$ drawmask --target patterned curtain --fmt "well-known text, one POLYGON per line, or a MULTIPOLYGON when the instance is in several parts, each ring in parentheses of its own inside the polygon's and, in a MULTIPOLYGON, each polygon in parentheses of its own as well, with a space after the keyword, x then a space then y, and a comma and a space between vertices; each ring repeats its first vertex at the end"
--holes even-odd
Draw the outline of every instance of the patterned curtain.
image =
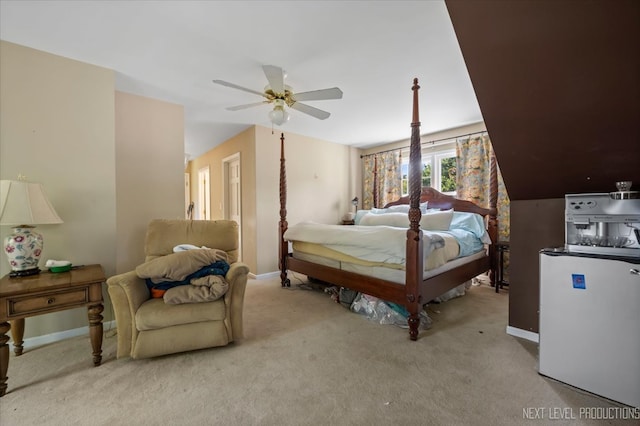
MULTIPOLYGON (((485 208, 489 207, 490 160, 493 150, 489 135, 473 137, 456 140, 457 172, 457 198, 471 201, 485 208)), ((510 227, 510 202, 498 165, 497 169, 498 183, 498 198, 497 202, 498 218, 498 240, 503 241, 509 241, 510 227)))
POLYGON ((401 197, 401 162, 402 164, 401 150, 390 151, 366 156, 363 160, 363 194, 362 209, 378 208, 382 207, 389 202, 396 200, 401 197))

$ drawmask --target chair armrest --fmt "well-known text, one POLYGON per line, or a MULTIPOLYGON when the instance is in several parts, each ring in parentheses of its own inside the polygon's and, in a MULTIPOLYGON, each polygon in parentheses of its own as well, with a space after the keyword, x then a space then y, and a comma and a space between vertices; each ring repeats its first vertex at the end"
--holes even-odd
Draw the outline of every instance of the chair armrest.
POLYGON ((150 293, 148 288, 144 279, 138 277, 135 271, 131 271, 110 277, 107 281, 109 292, 112 287, 120 287, 126 296, 129 309, 134 313, 137 311, 141 304, 150 298, 150 293))
POLYGON ((243 275, 248 277, 249 270, 249 266, 241 262, 236 262, 231 264, 229 269, 225 277, 226 280, 230 283, 243 275))
POLYGON ((229 319, 231 323, 231 330, 232 336, 229 337, 231 341, 243 338, 243 308, 245 291, 249 272, 249 266, 241 262, 236 262, 231 265, 225 277, 226 280, 229 284, 229 289, 224 297, 225 303, 229 310, 230 315, 229 319))
POLYGON ((118 341, 117 358, 130 356, 132 345, 137 337, 137 330, 135 326, 135 314, 141 304, 150 298, 150 293, 144 280, 138 277, 135 271, 131 271, 123 274, 113 276, 107 279, 107 283, 108 291, 114 311, 118 333, 118 341))

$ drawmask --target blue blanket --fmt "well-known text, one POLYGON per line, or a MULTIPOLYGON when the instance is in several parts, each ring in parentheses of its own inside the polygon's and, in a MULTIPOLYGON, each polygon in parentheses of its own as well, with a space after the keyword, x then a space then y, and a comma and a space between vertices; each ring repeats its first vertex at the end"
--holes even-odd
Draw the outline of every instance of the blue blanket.
POLYGON ((224 277, 231 266, 226 262, 221 260, 208 265, 189 275, 183 281, 165 281, 157 283, 152 282, 148 277, 146 280, 146 284, 149 289, 166 290, 173 287, 190 284, 191 279, 204 277, 210 275, 220 275, 224 277))

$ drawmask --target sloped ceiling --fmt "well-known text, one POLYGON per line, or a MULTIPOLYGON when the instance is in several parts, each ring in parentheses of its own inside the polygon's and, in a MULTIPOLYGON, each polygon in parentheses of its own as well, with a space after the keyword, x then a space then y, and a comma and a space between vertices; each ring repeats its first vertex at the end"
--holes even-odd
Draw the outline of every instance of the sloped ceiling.
POLYGON ((615 181, 634 180, 633 190, 640 190, 640 2, 633 0, 559 1, 491 1, 445 0, 504 179, 510 198, 514 200, 561 198, 567 193, 615 191, 615 181))

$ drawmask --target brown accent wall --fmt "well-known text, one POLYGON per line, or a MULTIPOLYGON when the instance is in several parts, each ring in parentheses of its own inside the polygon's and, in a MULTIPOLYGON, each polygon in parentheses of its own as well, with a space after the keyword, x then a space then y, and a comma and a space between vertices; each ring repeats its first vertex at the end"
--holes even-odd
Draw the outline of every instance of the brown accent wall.
POLYGON ((510 305, 508 322, 512 327, 538 332, 537 314, 539 303, 538 251, 545 246, 558 246, 564 243, 563 198, 566 193, 613 192, 617 180, 633 180, 635 190, 640 189, 640 54, 640 2, 633 0, 547 1, 445 0, 511 201, 510 305))
POLYGON ((640 54, 640 2, 633 0, 549 1, 445 0, 511 200, 525 200, 563 197, 565 193, 614 191, 617 180, 633 180, 636 189, 640 188, 640 54))
POLYGON ((538 318, 539 296, 539 250, 548 247, 559 247, 564 245, 564 198, 560 199, 522 200, 511 202, 511 233, 509 278, 510 282, 509 291, 509 326, 537 333, 539 324, 538 318))

